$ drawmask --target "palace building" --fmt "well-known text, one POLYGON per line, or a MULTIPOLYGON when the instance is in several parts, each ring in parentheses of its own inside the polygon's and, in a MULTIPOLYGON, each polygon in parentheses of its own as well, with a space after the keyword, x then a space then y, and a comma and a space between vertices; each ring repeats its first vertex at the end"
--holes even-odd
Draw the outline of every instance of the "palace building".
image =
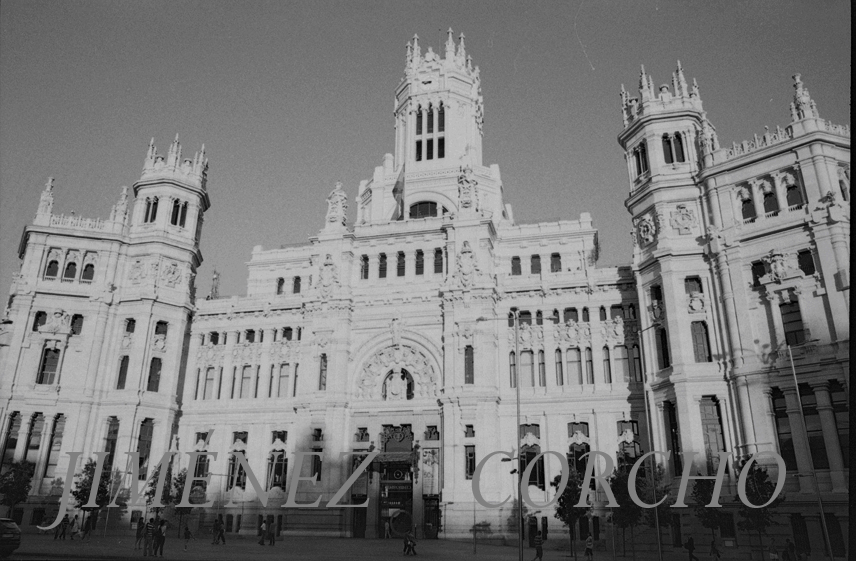
MULTIPOLYGON (((408 42, 404 76, 395 90, 394 145, 350 203, 341 183, 330 192, 323 227, 303 245, 252 249, 246 296, 220 297, 216 277, 209 297, 196 297, 194 284, 204 212, 210 207, 205 150, 185 159, 177 137, 164 158, 151 142, 140 180, 124 189, 108 220, 54 214, 51 180, 20 243, 21 266, 0 331, 0 443, 3 465, 26 458, 37 466, 31 499, 13 513, 26 528, 54 514, 70 451, 107 452, 111 467, 126 470, 126 452, 140 452, 140 485, 166 450, 178 451, 177 466, 209 481, 196 486, 214 506, 194 509, 193 523, 205 527, 221 516, 230 531, 254 535, 264 517, 281 533, 380 538, 388 520, 394 532, 412 524, 422 538, 463 538, 514 539, 518 513, 515 485, 520 471, 542 452, 557 452, 582 474, 588 450, 604 451, 619 466, 653 450, 672 450, 667 477, 717 473, 720 451, 729 452, 721 533, 724 547, 749 552, 748 536, 737 528, 736 487, 740 461, 759 451, 781 454, 789 471, 774 533, 792 536, 801 548, 823 553, 823 525, 838 559, 846 557, 848 492, 850 169, 850 127, 826 122, 797 74, 789 125, 722 147, 693 80, 689 85, 679 63, 670 83, 657 87, 643 68, 636 97, 621 89, 623 126, 617 136, 628 168, 627 208, 633 218, 633 262, 621 267, 598 267, 598 236, 588 212, 556 222, 518 224, 505 201, 499 167, 482 161, 483 107, 479 68, 450 29, 443 54, 408 42), (282 508, 293 484, 298 503, 329 502, 365 454, 380 452, 341 501, 368 508, 282 508), (481 459, 498 450, 511 454, 511 464, 494 455, 482 466, 481 493, 498 508, 487 509, 474 502, 473 475, 481 459), (270 499, 266 509, 233 452, 242 452, 270 499), (187 452, 216 452, 189 465, 187 452), (316 485, 291 479, 295 475, 320 478, 316 485), (818 493, 824 502, 824 525, 818 511, 818 493), (296 465, 296 453, 313 452, 296 465)), ((524 485, 535 503, 551 501, 561 461, 547 454, 536 461, 524 485)), ((592 517, 581 519, 574 532, 605 543, 612 532, 602 490, 594 489, 592 517)), ((677 509, 661 533, 667 548, 680 547, 689 532, 704 532, 689 509, 677 509)), ((526 537, 541 528, 550 536, 568 534, 551 507, 524 510, 526 537)), ((140 506, 112 519, 117 528, 144 514, 140 506)), ((637 541, 655 544, 650 532, 637 541)))

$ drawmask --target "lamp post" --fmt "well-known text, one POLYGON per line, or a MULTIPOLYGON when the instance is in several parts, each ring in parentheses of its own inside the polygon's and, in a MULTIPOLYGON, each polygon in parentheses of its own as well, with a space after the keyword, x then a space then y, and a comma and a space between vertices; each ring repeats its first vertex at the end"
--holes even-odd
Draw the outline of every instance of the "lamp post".
MULTIPOLYGON (((516 422, 514 434, 517 441, 518 455, 519 457, 520 425, 520 388, 519 363, 520 359, 519 348, 519 309, 516 307, 512 307, 511 312, 513 316, 514 330, 515 364, 514 378, 516 394, 516 422)), ((518 555, 519 561, 523 561, 523 515, 522 492, 522 473, 518 468, 517 479, 518 530, 518 555)))
MULTIPOLYGON (((810 470, 815 486, 815 490, 819 508, 822 528, 824 536, 826 553, 828 558, 832 561, 832 550, 826 522, 824 509, 819 487, 819 484, 814 466, 813 458, 811 453, 807 454, 810 470)), ((797 399, 806 444, 809 445, 809 440, 803 407, 796 373, 792 353, 792 346, 788 344, 787 347, 790 364, 794 383, 794 387, 797 399)), ((816 341, 807 341, 795 347, 802 347, 816 341)))
MULTIPOLYGON (((648 382, 646 368, 645 346, 642 334, 646 331, 659 325, 659 318, 655 318, 655 321, 649 326, 639 331, 639 346, 641 355, 641 359, 643 391, 643 399, 646 418, 649 451, 654 450, 652 425, 652 418, 650 414, 648 399, 648 382)), ((654 512, 658 554, 658 560, 663 561, 663 556, 661 540, 661 534, 659 522, 658 508, 654 506, 654 512)), ((651 486, 653 502, 656 504, 657 500, 656 491, 656 484, 654 476, 656 465, 653 453, 650 458, 651 460, 651 469, 649 478, 651 486)), ((613 534, 614 532, 614 523, 613 525, 613 534)))
POLYGON ((477 532, 476 523, 476 502, 474 499, 473 504, 473 553, 475 554, 477 553, 477 549, 476 530, 477 532))

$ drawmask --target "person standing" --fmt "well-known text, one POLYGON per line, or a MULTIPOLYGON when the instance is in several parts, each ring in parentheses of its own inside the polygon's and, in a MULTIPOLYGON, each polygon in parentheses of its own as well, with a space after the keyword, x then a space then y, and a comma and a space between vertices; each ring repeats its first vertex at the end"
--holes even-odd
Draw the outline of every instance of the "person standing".
POLYGON ((412 555, 417 555, 415 550, 416 542, 412 529, 408 529, 408 530, 405 534, 404 539, 405 551, 404 549, 405 555, 411 554, 412 555))
POLYGON ((78 515, 75 515, 71 521, 69 525, 68 529, 70 536, 71 541, 73 541, 75 534, 78 530, 78 515))
POLYGON ((268 545, 273 546, 275 542, 276 528, 272 520, 268 526, 267 533, 268 545))
POLYGON ((690 536, 687 541, 684 545, 684 547, 688 552, 688 561, 700 561, 694 554, 695 545, 694 544, 694 540, 692 536, 690 536))
POLYGON ((542 532, 538 531, 534 539, 534 543, 536 550, 536 555, 533 561, 538 560, 543 560, 543 543, 542 532))
POLYGON ((384 539, 388 539, 391 538, 391 529, 389 520, 388 519, 385 521, 384 528, 384 539))
POLYGON ((795 546, 790 539, 785 539, 785 547, 783 551, 782 557, 783 561, 798 561, 795 546))
POLYGON ((158 556, 163 557, 163 550, 166 539, 166 536, 168 528, 167 521, 165 520, 161 520, 158 526, 155 537, 155 542, 153 556, 158 556))
POLYGON ((185 542, 184 547, 184 551, 187 551, 187 547, 191 538, 195 541, 196 539, 192 534, 190 531, 188 526, 186 525, 184 529, 184 536, 185 542))
POLYGON ((217 542, 219 542, 222 538, 222 542, 224 546, 226 544, 225 529, 225 524, 221 519, 218 529, 217 542))
POLYGON ((141 516, 138 520, 137 524, 136 533, 136 539, 134 547, 135 551, 136 550, 140 549, 140 544, 143 542, 145 533, 145 519, 141 516))
POLYGON ((90 512, 89 516, 86 518, 86 522, 83 523, 81 531, 81 542, 88 537, 91 542, 91 536, 92 526, 94 525, 93 512, 90 512))
POLYGON ((260 538, 258 542, 258 545, 264 546, 265 544, 265 540, 267 532, 267 525, 265 520, 263 519, 259 529, 259 532, 260 538))
POLYGON ((585 551, 584 555, 588 561, 593 561, 593 550, 594 544, 593 537, 589 534, 586 539, 585 546, 585 551))
POLYGON ((218 543, 219 533, 220 519, 216 518, 213 524, 212 529, 212 545, 217 545, 218 543))
POLYGON ((146 523, 144 537, 144 541, 143 556, 147 556, 151 553, 154 556, 153 545, 153 541, 155 530, 155 525, 154 518, 150 518, 149 522, 146 523))
MULTIPOLYGON (((59 539, 65 540, 66 536, 67 529, 70 523, 68 515, 69 514, 65 514, 59 526, 60 532, 59 539)), ((56 536, 55 534, 55 539, 58 539, 56 536)))

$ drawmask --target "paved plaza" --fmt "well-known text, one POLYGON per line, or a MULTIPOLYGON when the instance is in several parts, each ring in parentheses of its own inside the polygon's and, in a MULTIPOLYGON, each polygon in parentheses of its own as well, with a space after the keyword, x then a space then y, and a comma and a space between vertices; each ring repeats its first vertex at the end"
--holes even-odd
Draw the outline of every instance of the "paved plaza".
MULTIPOLYGON (((278 541, 274 546, 259 546, 251 536, 231 537, 226 545, 212 545, 208 534, 191 543, 187 552, 183 551, 184 541, 174 537, 168 538, 164 548, 164 559, 203 560, 233 560, 262 559, 314 560, 372 561, 403 557, 401 540, 357 539, 314 537, 287 537, 278 541)), ((142 558, 142 551, 133 549, 134 537, 94 537, 91 541, 54 541, 52 535, 23 534, 22 547, 12 555, 11 559, 113 559, 142 558)), ((450 561, 468 559, 478 559, 494 561, 517 561, 517 548, 511 546, 477 544, 477 553, 473 554, 473 543, 443 540, 420 540, 417 546, 418 558, 450 561)), ((545 561, 570 558, 566 543, 563 550, 554 550, 560 544, 547 542, 544 554, 545 561)), ((627 561, 634 559, 628 547, 627 557, 617 556, 613 558, 610 552, 598 551, 595 556, 596 561, 616 560, 627 561)), ((664 554, 664 561, 687 560, 687 551, 669 549, 664 554)), ((639 561, 656 560, 656 554, 637 552, 635 559, 639 561)), ((535 550, 527 547, 524 551, 524 560, 529 561, 535 556, 535 550)), ((707 561, 706 548, 698 548, 695 554, 703 561, 707 561)), ((583 560, 581 547, 577 552, 578 560, 583 560)), ((725 553, 722 559, 736 559, 725 553)))

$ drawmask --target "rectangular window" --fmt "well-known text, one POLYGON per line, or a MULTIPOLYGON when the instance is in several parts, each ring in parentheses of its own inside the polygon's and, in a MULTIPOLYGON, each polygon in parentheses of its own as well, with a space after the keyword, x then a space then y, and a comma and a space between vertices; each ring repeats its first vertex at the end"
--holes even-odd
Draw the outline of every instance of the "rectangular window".
POLYGON ((622 318, 623 321, 625 315, 624 310, 621 305, 612 305, 609 312, 610 314, 610 319, 622 318))
POLYGON ((60 351, 57 349, 51 349, 47 348, 44 349, 37 379, 37 384, 45 384, 49 385, 54 383, 56 377, 60 355, 60 351))
POLYGON ((561 350, 557 349, 555 352, 556 383, 557 386, 564 386, 563 366, 563 362, 561 350))
POLYGON ((533 388, 535 384, 534 373, 534 357, 532 351, 523 351, 522 350, 520 360, 521 367, 522 387, 528 386, 533 388))
MULTIPOLYGON (((312 458, 311 471, 310 475, 314 477, 316 476, 320 482, 322 471, 322 457, 319 455, 313 455, 312 458)), ((313 448, 311 452, 320 454, 323 453, 323 449, 319 448, 313 448)))
POLYGON ((116 389, 119 390, 125 389, 126 382, 128 369, 129 365, 129 357, 126 355, 120 358, 119 372, 118 377, 116 389))
POLYGON ((108 418, 108 424, 107 433, 105 439, 105 444, 104 451, 108 453, 107 457, 105 458, 104 469, 108 471, 112 470, 113 462, 115 456, 120 422, 117 417, 112 416, 108 418))
POLYGON ((215 376, 215 367, 208 367, 206 370, 203 391, 203 400, 209 400, 214 398, 215 376))
POLYGON ((31 419, 24 460, 29 462, 34 463, 38 460, 40 445, 43 431, 45 427, 44 416, 42 413, 35 413, 31 419))
POLYGON ((439 137, 437 140, 437 159, 441 159, 445 157, 445 141, 444 137, 439 137))
POLYGON ((516 357, 513 351, 509 353, 509 362, 510 384, 510 388, 516 388, 517 378, 516 357))
POLYGON ((415 269, 415 275, 424 275, 424 252, 421 250, 417 250, 416 254, 415 269))
POLYGON ((422 134, 423 124, 423 118, 421 109, 416 112, 416 135, 420 135, 422 134))
POLYGON ((361 256, 361 261, 360 276, 361 280, 365 280, 369 278, 369 258, 366 254, 361 256))
POLYGON ((434 251, 434 274, 443 274, 443 253, 442 248, 436 248, 434 251))
POLYGON ((7 431, 5 435, 4 443, 2 453, 0 457, 0 466, 4 466, 13 461, 18 441, 22 418, 20 412, 12 412, 9 417, 7 431))
POLYGON ((294 371, 294 384, 292 392, 292 397, 295 397, 297 392, 298 384, 298 370, 299 364, 295 364, 294 371))
POLYGON ((641 382, 643 378, 643 373, 640 352, 639 345, 634 345, 632 349, 632 355, 633 375, 635 382, 641 382))
POLYGON ((400 250, 397 254, 397 276, 401 277, 405 276, 406 268, 406 262, 405 253, 400 250))
POLYGON ((615 354, 615 374, 617 379, 625 383, 629 383, 631 381, 631 377, 629 365, 629 359, 627 349, 625 346, 617 346, 614 348, 615 354))
POLYGON ((84 322, 84 318, 81 314, 76 314, 72 316, 71 327, 71 335, 79 335, 81 334, 84 322))
POLYGON ((806 522, 802 515, 803 514, 795 513, 790 515, 790 519, 795 548, 797 553, 807 555, 811 553, 811 542, 806 522))
POLYGON ((271 453, 268 462, 268 476, 267 489, 271 489, 276 486, 284 490, 286 486, 287 476, 287 460, 285 457, 285 452, 279 450, 271 453))
POLYGON ((807 276, 815 274, 816 270, 812 253, 810 249, 806 249, 798 252, 797 254, 798 266, 801 271, 807 276))
POLYGON ((137 450, 140 454, 139 459, 139 472, 138 479, 142 481, 147 479, 148 470, 152 444, 153 436, 154 421, 150 418, 146 418, 141 422, 137 450))
MULTIPOLYGON (((540 456, 534 464, 529 476, 528 484, 539 488, 545 490, 545 481, 544 456, 540 456)), ((521 475, 528 465, 539 455, 540 451, 537 447, 524 447, 524 451, 522 455, 519 467, 521 475)))
POLYGON ((849 469, 849 424, 850 420, 847 394, 842 384, 836 380, 830 381, 829 388, 840 446, 843 457, 844 467, 849 469))
POLYGON ((279 369, 277 389, 276 396, 280 398, 288 397, 288 391, 289 371, 290 365, 286 363, 281 364, 279 369))
POLYGON ((757 287, 761 286, 761 278, 766 275, 766 267, 762 261, 756 261, 751 264, 751 271, 753 282, 752 286, 757 287))
POLYGON ((475 471, 476 466, 475 451, 475 445, 465 445, 465 475, 467 480, 471 480, 475 471))
POLYGON ((467 345, 464 350, 464 364, 465 384, 474 384, 474 350, 472 346, 467 345))
POLYGON ((428 160, 432 160, 433 158, 433 139, 430 138, 426 140, 426 159, 428 160))
POLYGON ((656 341, 658 354, 659 368, 662 369, 669 367, 671 364, 670 360, 668 336, 665 328, 660 328, 656 330, 657 332, 657 337, 656 341))
POLYGON ((532 255, 530 259, 530 273, 534 275, 539 275, 541 272, 541 264, 540 255, 532 255))
POLYGON ((693 346, 695 362, 712 362, 709 344, 708 333, 706 322, 702 321, 695 321, 691 323, 691 331, 693 346))
POLYGON ((378 278, 386 278, 387 272, 387 258, 385 253, 381 253, 379 256, 378 273, 378 278))
POLYGON ((576 308, 565 308, 563 312, 563 321, 566 323, 573 322, 575 323, 579 321, 579 317, 578 312, 576 308))
POLYGON ((327 375, 327 354, 320 354, 319 379, 319 391, 326 391, 327 375))
POLYGON ((592 349, 586 348, 585 352, 586 356, 586 361, 585 365, 586 373, 586 384, 594 384, 593 363, 592 349))
POLYGON ((782 317, 782 321, 786 344, 793 346, 805 343, 805 334, 799 303, 795 301, 780 305, 780 309, 782 317))
POLYGON ((522 274, 520 257, 516 256, 512 257, 511 264, 511 276, 518 276, 522 274))
POLYGON ((45 463, 45 470, 43 474, 43 478, 48 478, 53 479, 56 474, 56 469, 61 448, 65 424, 65 417, 62 413, 55 416, 51 435, 47 448, 47 455, 45 463))
POLYGON ((561 272, 561 257, 559 253, 551 253, 551 272, 554 273, 561 272))
POLYGON ((570 384, 575 383, 581 385, 583 384, 583 379, 581 361, 580 350, 576 348, 572 348, 567 350, 566 354, 568 383, 570 384))
POLYGON ((696 276, 691 277, 687 277, 685 280, 685 292, 687 295, 691 295, 694 293, 701 293, 702 291, 701 279, 696 276))
POLYGON ((252 366, 246 365, 242 367, 240 384, 239 393, 239 399, 251 398, 252 377, 252 366))
POLYGON ((610 384, 612 383, 612 371, 611 366, 610 355, 608 347, 604 347, 602 351, 603 353, 603 368, 604 382, 610 384))
POLYGON ((425 133, 430 134, 434 132, 434 110, 432 106, 429 106, 427 112, 427 129, 425 133))
POLYGON ((682 473, 681 449, 679 431, 675 408, 672 402, 666 401, 663 405, 667 437, 670 443, 672 453, 670 461, 672 462, 673 475, 678 478, 682 473))
POLYGON ((538 365, 539 383, 539 387, 546 387, 546 379, 545 358, 545 354, 543 350, 541 350, 538 355, 539 361, 538 365))
POLYGON ((415 160, 417 161, 421 161, 422 159, 422 141, 417 139, 416 143, 416 147, 415 160))
POLYGON ((813 390, 808 384, 800 384, 799 388, 803 409, 805 423, 808 436, 810 453, 814 464, 815 469, 829 469, 829 462, 826 450, 825 442, 823 436, 823 429, 817 405, 817 400, 813 390))

